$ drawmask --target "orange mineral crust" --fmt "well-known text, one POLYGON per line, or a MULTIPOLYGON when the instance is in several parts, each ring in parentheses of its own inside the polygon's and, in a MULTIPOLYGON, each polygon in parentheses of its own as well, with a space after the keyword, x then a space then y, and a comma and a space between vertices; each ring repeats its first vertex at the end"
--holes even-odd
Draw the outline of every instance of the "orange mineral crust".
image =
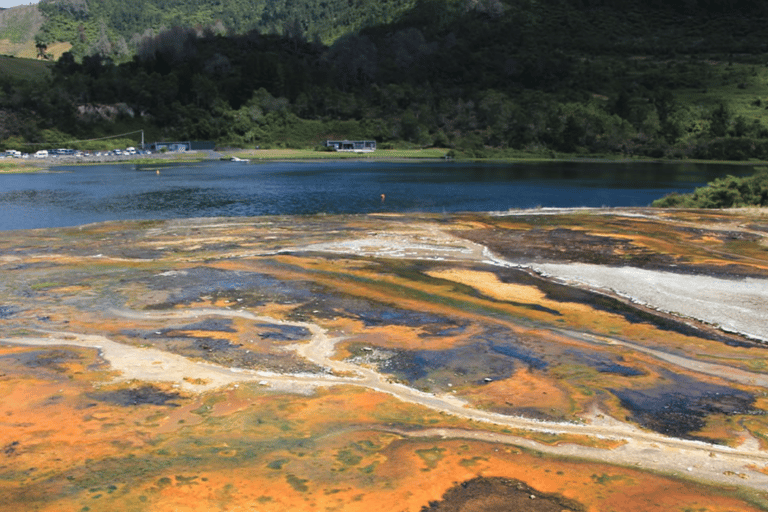
MULTIPOLYGON (((445 492, 458 483, 474 479, 500 477, 521 482, 537 493, 562 497, 577 510, 686 510, 683 505, 709 511, 759 510, 748 503, 706 487, 635 470, 601 464, 544 457, 530 450, 468 439, 410 438, 381 420, 394 414, 406 421, 418 411, 400 407, 389 397, 339 389, 300 399, 290 395, 268 396, 244 388, 197 399, 182 407, 186 412, 173 418, 178 430, 167 431, 167 406, 135 405, 129 418, 116 406, 94 405, 87 416, 78 415, 75 407, 69 407, 68 425, 55 436, 40 432, 18 436, 19 444, 6 447, 5 456, 23 469, 15 486, 6 480, 2 490, 10 499, 0 510, 83 510, 193 510, 230 509, 257 510, 417 510, 431 502, 439 501, 445 492), (32 439, 46 435, 45 448, 35 456, 29 453, 32 439), (103 422, 97 433, 83 428, 91 421, 103 422), (67 444, 77 446, 83 455, 66 449, 67 444)), ((27 424, 35 420, 31 408, 16 409, 13 414, 27 424)), ((43 408, 50 414, 57 409, 43 408)))
POLYGON ((494 510, 621 512, 668 511, 726 512, 768 510, 768 316, 768 235, 765 214, 753 211, 615 209, 510 212, 503 214, 309 216, 101 223, 74 228, 0 234, 0 511, 365 511, 420 512, 494 510), (701 287, 707 297, 688 293, 701 287))

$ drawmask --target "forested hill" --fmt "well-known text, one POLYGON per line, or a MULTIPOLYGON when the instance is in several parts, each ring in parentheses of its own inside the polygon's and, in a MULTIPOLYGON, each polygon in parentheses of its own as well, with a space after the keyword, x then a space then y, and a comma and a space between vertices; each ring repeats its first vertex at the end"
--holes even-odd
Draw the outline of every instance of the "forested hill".
POLYGON ((98 53, 122 59, 135 51, 141 41, 173 27, 193 28, 218 34, 242 34, 254 30, 259 32, 301 37, 308 40, 331 43, 340 36, 374 24, 390 23, 415 4, 413 0, 130 0, 41 0, 39 6, 48 20, 38 38, 47 43, 64 39, 74 44, 73 53, 77 56, 98 53))
MULTIPOLYGON (((641 155, 680 158, 768 158, 768 25, 756 1, 753 13, 733 8, 724 14, 722 1, 661 2, 569 0, 420 0, 386 24, 371 18, 369 27, 340 36, 327 46, 298 29, 280 34, 196 26, 146 34, 137 40, 135 55, 128 51, 123 61, 114 58, 113 21, 97 17, 97 8, 82 0, 48 0, 41 9, 55 7, 72 19, 82 19, 82 45, 93 45, 87 55, 67 54, 55 64, 51 80, 20 84, 0 76, 0 146, 39 141, 63 141, 145 129, 149 138, 216 140, 219 144, 237 146, 311 146, 328 137, 376 138, 380 143, 446 147, 477 157, 495 151, 522 151, 550 156, 555 153, 641 155), (100 34, 89 34, 85 20, 100 19, 100 34)), ((103 0, 98 10, 113 1, 103 0)))
MULTIPOLYGON (((252 30, 330 44, 340 37, 367 27, 398 22, 411 13, 418 0, 69 0, 41 0, 38 6, 48 19, 38 36, 38 43, 47 44, 65 40, 73 45, 72 53, 78 58, 96 53, 118 60, 126 60, 138 50, 143 42, 168 29, 179 27, 218 34, 241 35, 252 30)), ((441 0, 420 3, 424 14, 423 24, 438 28, 470 11, 479 11, 495 18, 513 19, 511 36, 534 26, 537 33, 552 44, 587 45, 590 51, 611 49, 611 45, 634 46, 641 50, 679 43, 679 36, 687 36, 686 45, 703 44, 705 52, 715 39, 722 41, 730 52, 765 50, 766 40, 758 37, 755 32, 763 33, 758 21, 768 16, 768 2, 762 0, 441 0)), ((690 48, 675 48, 686 52, 690 48)))

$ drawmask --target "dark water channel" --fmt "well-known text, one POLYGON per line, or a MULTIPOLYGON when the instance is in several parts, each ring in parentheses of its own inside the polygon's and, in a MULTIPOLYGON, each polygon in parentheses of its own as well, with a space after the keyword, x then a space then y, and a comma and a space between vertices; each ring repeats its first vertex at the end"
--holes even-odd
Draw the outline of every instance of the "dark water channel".
POLYGON ((672 191, 689 192, 715 178, 729 174, 744 175, 753 172, 752 167, 714 164, 650 163, 470 163, 443 161, 403 162, 371 161, 296 162, 243 163, 214 161, 166 165, 114 164, 60 167, 44 173, 0 175, 0 230, 70 226, 109 220, 186 218, 190 217, 284 215, 328 213, 414 212, 502 211, 515 208, 556 207, 644 206, 672 191))

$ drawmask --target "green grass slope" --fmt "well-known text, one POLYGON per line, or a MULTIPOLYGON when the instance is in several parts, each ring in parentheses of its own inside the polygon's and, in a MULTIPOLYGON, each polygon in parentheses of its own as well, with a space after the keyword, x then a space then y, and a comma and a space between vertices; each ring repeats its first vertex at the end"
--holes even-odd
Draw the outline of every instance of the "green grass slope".
POLYGON ((40 81, 50 77, 50 64, 36 59, 19 58, 8 56, 0 56, 0 75, 11 80, 32 81, 40 81))
POLYGON ((35 36, 44 24, 44 18, 36 5, 23 5, 7 9, 0 10, 0 54, 28 57, 34 57, 36 52, 34 41, 35 36))

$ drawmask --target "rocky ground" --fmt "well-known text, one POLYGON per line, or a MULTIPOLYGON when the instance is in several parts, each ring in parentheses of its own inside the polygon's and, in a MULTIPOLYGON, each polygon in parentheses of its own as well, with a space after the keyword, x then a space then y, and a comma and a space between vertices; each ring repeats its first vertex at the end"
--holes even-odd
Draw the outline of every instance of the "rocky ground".
POLYGON ((96 224, 77 228, 0 233, 0 370, 2 451, 0 459, 0 510, 192 510, 519 510, 756 510, 768 508, 767 342, 768 217, 761 211, 677 211, 623 209, 562 211, 540 210, 499 214, 330 216, 176 220, 96 224))

